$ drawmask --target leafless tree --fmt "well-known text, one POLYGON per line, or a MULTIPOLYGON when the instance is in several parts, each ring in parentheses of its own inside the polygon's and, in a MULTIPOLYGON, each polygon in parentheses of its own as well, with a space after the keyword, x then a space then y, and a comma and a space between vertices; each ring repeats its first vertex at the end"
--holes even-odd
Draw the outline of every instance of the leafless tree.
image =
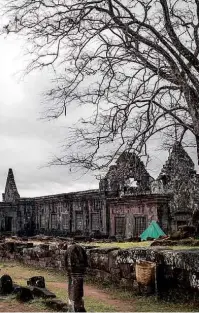
POLYGON ((20 34, 26 38, 32 60, 28 67, 27 72, 48 66, 54 66, 57 74, 54 87, 47 94, 47 100, 51 100, 52 105, 48 109, 46 117, 56 118, 65 113, 67 106, 76 103, 89 108, 92 113, 90 118, 82 119, 80 124, 71 130, 66 147, 65 154, 55 160, 53 164, 74 164, 89 169, 96 169, 108 164, 122 151, 134 149, 141 154, 151 154, 147 149, 147 142, 159 132, 163 137, 166 129, 171 135, 177 128, 177 138, 181 143, 186 133, 190 133, 194 135, 199 161, 199 4, 199 0, 19 0, 3 0, 3 14, 7 16, 10 22, 3 29, 8 33, 15 33, 20 34))

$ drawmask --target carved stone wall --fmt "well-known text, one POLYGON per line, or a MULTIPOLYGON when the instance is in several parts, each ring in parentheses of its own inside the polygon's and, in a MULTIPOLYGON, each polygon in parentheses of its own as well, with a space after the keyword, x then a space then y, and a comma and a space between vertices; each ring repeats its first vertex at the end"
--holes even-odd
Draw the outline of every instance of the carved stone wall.
POLYGON ((39 233, 59 235, 74 234, 82 234, 86 235, 97 232, 103 234, 107 234, 106 215, 106 202, 102 195, 99 192, 99 190, 93 190, 48 196, 31 198, 20 198, 15 182, 13 173, 11 169, 9 169, 5 190, 3 197, 3 202, 0 202, 0 232, 3 233, 5 231, 13 233, 18 233, 22 235, 27 235, 31 236, 39 233))
POLYGON ((126 196, 122 197, 118 200, 117 198, 113 199, 107 199, 108 207, 110 214, 110 233, 112 236, 116 235, 120 235, 126 238, 130 238, 139 236, 149 225, 153 221, 157 221, 162 228, 167 233, 169 228, 168 221, 168 199, 164 196, 141 195, 137 195, 137 197, 131 196, 126 196), (123 219, 123 225, 121 225, 123 219))
POLYGON ((90 234, 96 232, 105 233, 107 232, 106 225, 104 222, 103 217, 106 213, 104 204, 97 189, 92 191, 88 191, 56 195, 32 198, 21 198, 20 203, 20 208, 22 224, 21 229, 25 230, 33 226, 36 233, 52 234, 56 235, 77 234, 90 234), (29 224, 32 222, 32 226, 29 224))

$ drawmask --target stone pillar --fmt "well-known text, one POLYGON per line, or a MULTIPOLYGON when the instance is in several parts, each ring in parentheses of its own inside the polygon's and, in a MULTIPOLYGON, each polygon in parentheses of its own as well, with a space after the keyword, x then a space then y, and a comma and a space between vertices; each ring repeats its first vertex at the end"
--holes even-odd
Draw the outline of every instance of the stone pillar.
POLYGON ((86 312, 84 306, 83 295, 84 297, 83 290, 83 284, 84 276, 86 271, 87 263, 87 256, 84 248, 79 245, 73 244, 68 247, 68 248, 66 252, 65 259, 65 264, 68 275, 68 311, 71 312, 86 312))

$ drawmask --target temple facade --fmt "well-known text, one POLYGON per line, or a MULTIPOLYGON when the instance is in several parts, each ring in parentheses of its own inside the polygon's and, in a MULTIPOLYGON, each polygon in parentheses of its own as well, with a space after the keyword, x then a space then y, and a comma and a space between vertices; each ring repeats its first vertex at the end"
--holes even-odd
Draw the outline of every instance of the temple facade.
POLYGON ((63 236, 72 235, 83 235, 88 236, 92 235, 113 236, 118 236, 126 238, 138 237, 146 228, 152 220, 157 221, 166 234, 176 229, 183 224, 190 225, 195 224, 198 228, 199 220, 199 177, 194 168, 194 164, 190 157, 180 144, 176 143, 169 155, 167 162, 163 167, 157 179, 151 177, 140 158, 135 153, 122 153, 117 160, 115 165, 110 166, 109 170, 104 178, 99 182, 99 189, 38 197, 28 198, 21 198, 17 189, 12 169, 9 169, 4 193, 2 195, 2 202, 0 202, 0 230, 1 234, 12 234, 25 235, 46 234, 63 236))

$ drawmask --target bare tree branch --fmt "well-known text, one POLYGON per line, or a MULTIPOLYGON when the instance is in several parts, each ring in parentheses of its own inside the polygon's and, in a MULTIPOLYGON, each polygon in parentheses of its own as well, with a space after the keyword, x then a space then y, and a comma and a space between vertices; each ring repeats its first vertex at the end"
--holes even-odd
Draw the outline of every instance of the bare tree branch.
POLYGON ((148 154, 147 147, 148 141, 159 133, 166 139, 184 142, 186 135, 191 133, 195 138, 199 158, 199 38, 199 0, 92 0, 88 1, 84 0, 3 0, 2 13, 9 18, 9 23, 4 28, 4 32, 20 34, 26 38, 32 60, 27 69, 27 73, 35 69, 51 66, 55 67, 57 76, 54 82, 54 87, 46 93, 47 109, 45 113, 45 118, 57 118, 66 112, 67 106, 77 104, 90 108, 92 114, 90 118, 81 119, 78 125, 69 130, 65 147, 66 152, 60 157, 55 158, 53 164, 81 166, 87 169, 99 169, 110 164, 122 150, 134 150, 141 154, 148 154))

